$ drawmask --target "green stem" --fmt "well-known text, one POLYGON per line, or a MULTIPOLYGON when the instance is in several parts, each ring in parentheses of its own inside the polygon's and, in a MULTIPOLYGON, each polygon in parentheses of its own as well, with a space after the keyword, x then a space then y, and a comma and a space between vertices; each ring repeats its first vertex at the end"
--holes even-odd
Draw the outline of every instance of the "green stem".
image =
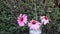
POLYGON ((37 14, 37 9, 36 11, 37 6, 36 8, 36 2, 35 4, 35 10, 36 20, 38 19, 37 14))

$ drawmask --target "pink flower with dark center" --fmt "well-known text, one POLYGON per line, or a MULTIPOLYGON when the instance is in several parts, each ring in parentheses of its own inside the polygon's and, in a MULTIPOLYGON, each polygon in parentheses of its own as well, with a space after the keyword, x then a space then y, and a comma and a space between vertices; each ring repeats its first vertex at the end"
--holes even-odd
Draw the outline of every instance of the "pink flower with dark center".
POLYGON ((24 14, 20 14, 17 21, 18 21, 19 26, 24 26, 27 22, 27 16, 24 14))
POLYGON ((48 16, 41 16, 40 18, 42 23, 45 25, 48 23, 49 23, 49 21, 48 16))
POLYGON ((32 29, 36 29, 40 27, 41 23, 39 23, 39 22, 35 20, 31 20, 29 24, 28 22, 28 26, 31 30, 32 27, 32 29))

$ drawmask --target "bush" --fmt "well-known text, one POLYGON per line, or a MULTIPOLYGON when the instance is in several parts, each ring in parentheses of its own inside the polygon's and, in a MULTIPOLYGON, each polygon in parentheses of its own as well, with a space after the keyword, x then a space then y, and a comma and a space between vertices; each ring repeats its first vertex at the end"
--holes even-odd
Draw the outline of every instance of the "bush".
POLYGON ((52 1, 51 1, 47 3, 44 4, 42 0, 35 0, 37 1, 29 0, 0 0, 0 34, 29 34, 29 30, 27 26, 27 25, 23 27, 19 27, 19 25, 17 23, 17 17, 18 17, 20 13, 24 13, 28 15, 28 20, 29 22, 32 18, 35 19, 36 19, 36 16, 37 16, 38 21, 40 21, 39 16, 43 15, 47 15, 49 17, 50 21, 50 23, 46 25, 43 25, 42 30, 42 34, 59 34, 60 32, 60 9, 58 7, 54 7, 55 5, 56 4, 52 1), (35 5, 36 3, 36 7, 35 5), (46 6, 44 5, 46 4, 46 6), (36 14, 37 14, 38 15, 36 15, 36 14))

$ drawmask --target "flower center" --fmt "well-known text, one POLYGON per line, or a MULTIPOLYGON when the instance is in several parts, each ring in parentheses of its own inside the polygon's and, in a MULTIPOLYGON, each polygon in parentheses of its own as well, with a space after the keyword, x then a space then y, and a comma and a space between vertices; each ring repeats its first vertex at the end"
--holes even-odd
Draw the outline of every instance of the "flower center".
POLYGON ((20 21, 23 21, 23 17, 20 17, 20 21))
POLYGON ((46 21, 48 18, 48 16, 45 16, 46 21))
POLYGON ((36 21, 34 20, 33 19, 32 24, 36 24, 36 21))

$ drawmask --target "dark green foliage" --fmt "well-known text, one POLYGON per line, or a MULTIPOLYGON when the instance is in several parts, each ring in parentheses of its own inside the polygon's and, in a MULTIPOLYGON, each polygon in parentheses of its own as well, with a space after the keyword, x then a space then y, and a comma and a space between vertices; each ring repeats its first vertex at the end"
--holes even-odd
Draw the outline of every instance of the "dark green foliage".
POLYGON ((45 4, 43 3, 43 0, 34 0, 34 1, 33 0, 0 0, 0 34, 29 34, 29 30, 28 28, 27 25, 23 27, 21 27, 17 24, 17 18, 19 16, 20 13, 23 13, 28 15, 28 21, 30 21, 33 18, 33 19, 36 19, 36 12, 37 12, 37 16, 38 18, 37 19, 38 19, 38 21, 40 21, 39 17, 42 15, 47 15, 49 17, 50 23, 46 25, 44 25, 42 26, 42 34, 60 34, 60 8, 57 7, 54 7, 55 5, 55 3, 52 0, 48 1, 48 3, 46 3, 46 7, 45 4), (35 10, 35 7, 36 7, 36 10, 35 10), (35 6, 36 3, 36 6, 35 6), (36 12, 35 11, 36 11, 36 12))

